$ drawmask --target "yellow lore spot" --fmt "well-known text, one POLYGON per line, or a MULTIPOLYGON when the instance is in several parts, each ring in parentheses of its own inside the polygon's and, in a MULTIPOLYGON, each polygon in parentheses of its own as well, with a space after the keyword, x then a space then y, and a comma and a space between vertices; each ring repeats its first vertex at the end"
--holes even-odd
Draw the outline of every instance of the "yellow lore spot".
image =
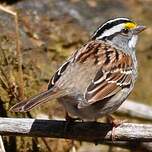
POLYGON ((123 28, 128 29, 133 29, 138 26, 137 25, 137 24, 132 22, 128 22, 124 24, 125 27, 123 28))

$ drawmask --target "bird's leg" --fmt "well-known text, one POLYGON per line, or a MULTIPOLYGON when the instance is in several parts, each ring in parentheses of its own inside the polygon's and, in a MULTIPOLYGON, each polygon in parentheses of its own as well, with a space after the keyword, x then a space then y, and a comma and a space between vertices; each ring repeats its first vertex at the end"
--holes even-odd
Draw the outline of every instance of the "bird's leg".
MULTIPOLYGON (((66 111, 65 113, 65 119, 66 121, 64 129, 64 133, 67 134, 71 123, 73 123, 75 120, 71 117, 69 115, 66 111)), ((71 142, 73 143, 73 139, 71 142)))
POLYGON ((66 115, 65 118, 67 122, 67 123, 71 123, 79 119, 70 117, 68 113, 66 111, 66 115))
POLYGON ((112 142, 114 142, 115 138, 115 128, 116 128, 122 124, 126 122, 126 120, 119 120, 110 115, 108 115, 106 116, 108 123, 112 124, 112 129, 111 134, 112 142))
POLYGON ((65 134, 66 132, 70 126, 70 124, 71 124, 77 120, 81 120, 78 118, 74 118, 70 117, 68 113, 66 111, 66 116, 65 117, 66 121, 65 130, 65 134))
MULTIPOLYGON (((65 130, 64 130, 66 134, 68 130, 68 128, 69 128, 71 123, 75 122, 77 120, 81 120, 78 118, 74 118, 70 117, 68 113, 66 111, 66 114, 65 118, 67 122, 65 126, 65 130)), ((75 146, 73 138, 71 141, 71 146, 72 150, 75 149, 75 146)))

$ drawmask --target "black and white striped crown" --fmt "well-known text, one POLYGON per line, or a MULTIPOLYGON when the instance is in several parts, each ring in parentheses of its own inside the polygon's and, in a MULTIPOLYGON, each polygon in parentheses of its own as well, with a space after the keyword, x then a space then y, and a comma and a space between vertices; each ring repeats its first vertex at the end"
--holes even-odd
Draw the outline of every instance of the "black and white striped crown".
POLYGON ((92 37, 92 39, 105 39, 103 38, 108 37, 114 34, 115 34, 115 33, 120 31, 122 27, 120 26, 124 23, 125 23, 129 22, 134 23, 133 21, 128 18, 114 18, 116 19, 112 19, 106 22, 99 27, 98 28, 93 34, 92 37))

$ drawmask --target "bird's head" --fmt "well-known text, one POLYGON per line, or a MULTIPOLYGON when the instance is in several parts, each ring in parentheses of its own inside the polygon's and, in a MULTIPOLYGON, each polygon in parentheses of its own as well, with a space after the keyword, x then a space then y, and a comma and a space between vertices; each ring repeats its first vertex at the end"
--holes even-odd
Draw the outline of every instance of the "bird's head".
POLYGON ((108 21, 101 25, 94 33, 92 37, 93 40, 99 40, 108 41, 117 46, 123 49, 134 49, 136 45, 138 37, 138 34, 145 29, 145 26, 139 25, 133 21, 127 18, 116 18, 108 21))

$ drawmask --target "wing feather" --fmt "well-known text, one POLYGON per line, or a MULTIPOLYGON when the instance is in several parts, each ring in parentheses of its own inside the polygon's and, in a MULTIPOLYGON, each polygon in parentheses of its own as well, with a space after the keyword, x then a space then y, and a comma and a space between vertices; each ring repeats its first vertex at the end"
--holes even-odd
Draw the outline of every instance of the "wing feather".
POLYGON ((96 53, 96 57, 98 61, 97 64, 101 66, 100 67, 91 83, 90 83, 86 89, 84 96, 85 100, 84 104, 80 106, 80 104, 78 107, 82 108, 94 103, 113 96, 124 88, 126 87, 130 87, 132 84, 132 69, 133 63, 132 59, 130 55, 121 50, 117 50, 116 48, 112 47, 109 45, 101 45, 97 50, 98 50, 96 53))

